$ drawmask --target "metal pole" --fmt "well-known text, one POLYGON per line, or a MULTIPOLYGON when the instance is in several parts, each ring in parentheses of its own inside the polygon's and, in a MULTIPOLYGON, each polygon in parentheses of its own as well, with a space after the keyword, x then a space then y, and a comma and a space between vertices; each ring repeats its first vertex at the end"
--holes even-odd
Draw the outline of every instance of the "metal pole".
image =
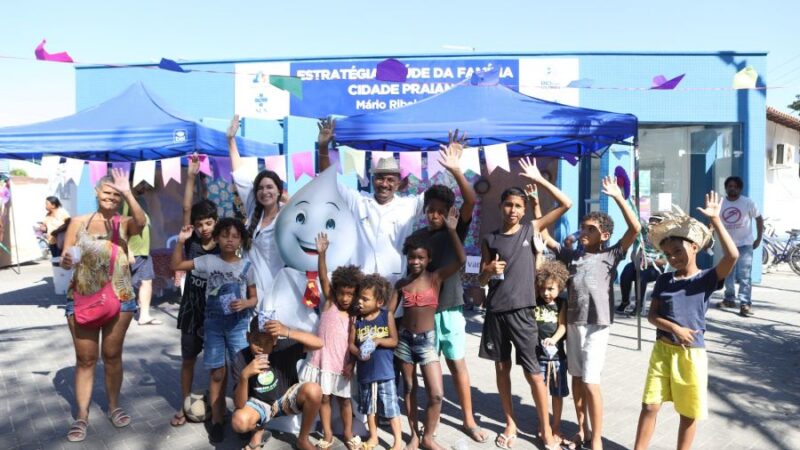
MULTIPOLYGON (((642 351, 642 329, 641 312, 644 307, 644 299, 640 300, 643 295, 641 283, 641 266, 640 262, 636 261, 636 256, 634 254, 635 278, 635 307, 634 311, 636 315, 637 325, 637 350, 642 351)), ((639 209, 639 159, 638 136, 635 136, 633 150, 634 176, 634 202, 636 206, 635 210, 637 216, 637 220, 641 220, 639 209)), ((639 250, 644 256, 645 248, 645 244, 643 240, 640 243, 639 250)))

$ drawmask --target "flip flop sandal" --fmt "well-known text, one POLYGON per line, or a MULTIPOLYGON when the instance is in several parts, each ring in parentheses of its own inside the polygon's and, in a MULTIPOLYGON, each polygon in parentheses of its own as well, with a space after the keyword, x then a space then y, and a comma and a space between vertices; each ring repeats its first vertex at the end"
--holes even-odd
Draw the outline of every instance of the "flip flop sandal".
POLYGON ((329 441, 323 440, 325 439, 321 439, 317 442, 316 447, 323 450, 332 447, 334 444, 333 440, 329 441))
POLYGON ((483 429, 479 426, 469 427, 461 426, 461 430, 466 434, 473 440, 479 443, 483 443, 488 440, 488 436, 484 434, 483 429), (478 438, 482 436, 482 440, 478 438))
POLYGON ((263 442, 254 446, 249 443, 249 442, 241 449, 244 450, 258 450, 262 449, 265 444, 265 442, 263 442))
POLYGON ((164 322, 160 320, 155 318, 151 318, 143 322, 141 321, 136 322, 141 326, 148 325, 162 325, 164 322))
POLYGON ((346 445, 348 449, 349 450, 361 450, 363 446, 363 444, 360 437, 356 436, 347 441, 346 445))
POLYGON ((178 427, 183 425, 185 424, 187 420, 184 412, 180 411, 175 413, 170 422, 170 425, 174 427, 178 427))
POLYGON ((85 440, 87 432, 88 425, 88 421, 83 419, 76 419, 71 425, 68 432, 67 437, 68 441, 73 442, 80 442, 85 440))
POLYGON ((123 409, 118 407, 112 411, 108 416, 109 419, 114 426, 118 428, 122 428, 128 426, 131 421, 131 417, 125 413, 123 409))
POLYGON ((500 433, 495 440, 495 444, 498 448, 507 449, 511 449, 517 437, 518 436, 514 433, 507 435, 503 433, 500 433))

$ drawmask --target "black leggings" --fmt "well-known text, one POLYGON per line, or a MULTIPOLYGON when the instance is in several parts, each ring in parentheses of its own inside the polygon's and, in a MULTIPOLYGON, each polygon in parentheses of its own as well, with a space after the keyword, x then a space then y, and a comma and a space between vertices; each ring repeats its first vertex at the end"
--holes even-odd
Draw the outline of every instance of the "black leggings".
MULTIPOLYGON (((628 263, 623 270, 620 278, 621 304, 627 306, 630 301, 630 293, 633 288, 636 275, 634 263, 628 263)), ((660 273, 654 266, 648 266, 647 268, 641 271, 641 276, 640 280, 641 284, 641 295, 638 301, 637 305, 640 305, 647 289, 647 285, 651 282, 657 279, 660 273)))

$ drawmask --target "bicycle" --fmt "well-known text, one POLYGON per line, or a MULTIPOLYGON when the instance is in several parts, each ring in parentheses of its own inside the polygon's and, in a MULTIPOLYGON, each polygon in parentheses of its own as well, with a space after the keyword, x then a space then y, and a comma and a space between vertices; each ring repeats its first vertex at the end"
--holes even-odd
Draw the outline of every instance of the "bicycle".
POLYGON ((774 228, 769 227, 762 236, 762 263, 767 269, 782 263, 786 262, 796 274, 800 276, 800 229, 793 229, 787 232, 790 237, 786 240, 782 240, 778 238, 774 228))

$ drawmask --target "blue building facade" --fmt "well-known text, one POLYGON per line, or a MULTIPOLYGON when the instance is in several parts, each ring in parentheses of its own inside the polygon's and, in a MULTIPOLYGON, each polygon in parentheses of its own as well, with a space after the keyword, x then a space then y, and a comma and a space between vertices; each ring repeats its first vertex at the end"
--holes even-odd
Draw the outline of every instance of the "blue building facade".
MULTIPOLYGON (((141 82, 176 109, 221 129, 235 112, 244 116, 243 134, 250 138, 283 144, 284 153, 313 150, 316 136, 316 118, 332 115, 347 115, 403 106, 427 97, 469 77, 475 69, 498 68, 501 83, 529 95, 576 106, 633 114, 639 118, 638 152, 639 156, 640 213, 644 217, 673 203, 692 215, 710 189, 723 192, 723 180, 732 174, 744 178, 746 195, 763 206, 765 165, 766 97, 765 89, 731 89, 734 74, 748 66, 758 71, 757 87, 766 86, 766 52, 653 53, 649 52, 510 54, 419 56, 393 56, 408 65, 408 83, 382 83, 374 80, 375 66, 387 57, 350 57, 286 60, 221 61, 181 63, 191 74, 156 70, 150 65, 115 68, 95 66, 79 67, 76 75, 77 109, 84 109, 108 99, 135 82, 141 82), (270 86, 269 75, 289 75, 303 78, 303 99, 270 86), (652 78, 661 74, 667 79, 686 74, 676 90, 650 90, 652 78), (581 88, 567 88, 573 80, 580 80, 581 88)), ((553 162, 559 186, 573 199, 581 199, 563 220, 559 234, 575 231, 581 215, 590 210, 608 211, 618 225, 613 240, 624 232, 623 219, 615 205, 599 194, 601 177, 612 174, 618 165, 633 173, 634 154, 629 146, 613 146, 599 158, 587 158, 574 166, 564 161, 553 162)), ((289 188, 292 193, 306 180, 289 177, 289 188)), ((754 279, 760 279, 760 267, 754 267, 754 279)))

